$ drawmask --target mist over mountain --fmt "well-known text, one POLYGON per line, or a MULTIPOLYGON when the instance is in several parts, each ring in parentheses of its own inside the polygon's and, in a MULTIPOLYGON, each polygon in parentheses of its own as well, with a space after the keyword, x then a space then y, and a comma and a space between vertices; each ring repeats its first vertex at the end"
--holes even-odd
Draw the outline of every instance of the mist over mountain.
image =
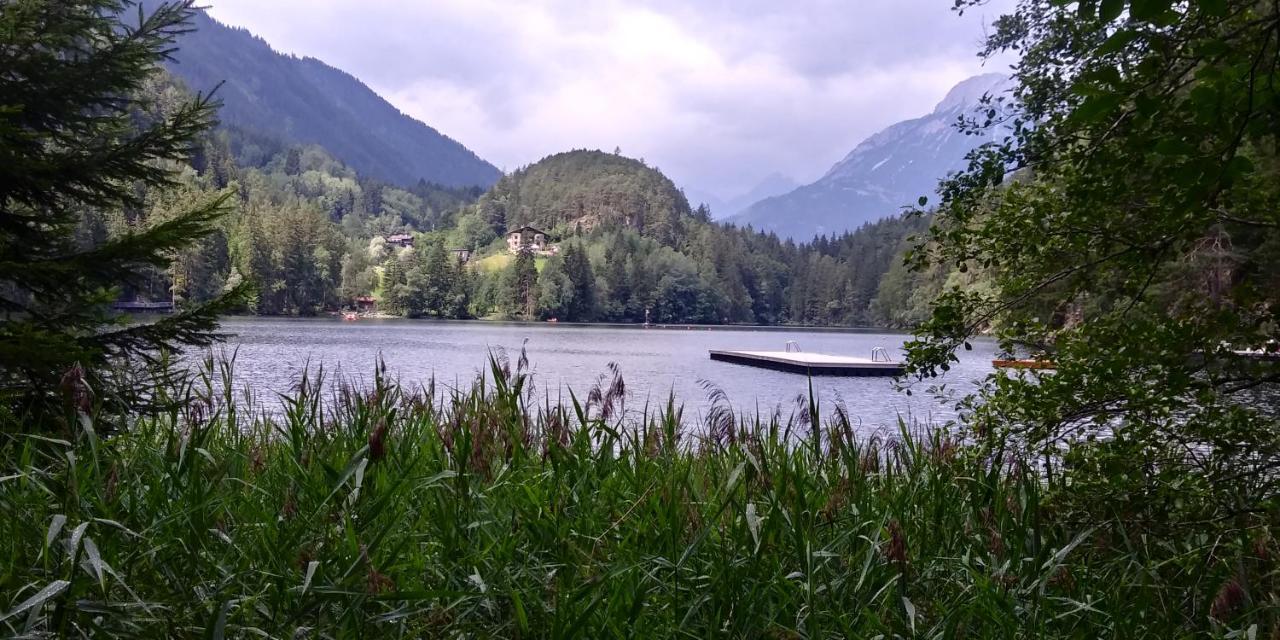
POLYGON ((500 171, 455 140, 399 111, 358 79, 319 60, 282 54, 245 29, 227 27, 199 11, 194 21, 195 30, 179 38, 175 59, 166 67, 195 91, 208 92, 219 86, 215 95, 224 102, 219 114, 222 124, 265 134, 296 144, 319 144, 360 173, 402 185, 414 185, 420 180, 451 186, 490 186, 502 176, 500 171))
POLYGON ((718 197, 714 194, 696 189, 685 189, 691 205, 705 204, 710 208, 713 219, 722 220, 737 215, 754 203, 767 198, 787 193, 801 186, 798 182, 779 172, 773 172, 763 178, 747 191, 727 199, 718 197))
POLYGON ((999 74, 983 74, 965 80, 953 87, 929 115, 895 124, 864 140, 816 182, 755 203, 729 221, 798 240, 841 233, 873 221, 899 213, 903 207, 914 204, 921 195, 933 197, 939 179, 965 167, 964 157, 970 150, 992 139, 995 131, 976 136, 963 133, 954 127, 959 116, 973 109, 985 94, 997 95, 1006 89, 1008 78, 999 74))

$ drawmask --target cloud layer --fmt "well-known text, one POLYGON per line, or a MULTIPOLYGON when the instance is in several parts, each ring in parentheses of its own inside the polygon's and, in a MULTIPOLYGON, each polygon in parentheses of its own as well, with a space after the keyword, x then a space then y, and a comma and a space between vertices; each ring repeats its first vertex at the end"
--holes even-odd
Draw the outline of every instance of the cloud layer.
POLYGON ((804 183, 814 179, 868 135, 893 122, 927 113, 954 83, 982 71, 1003 71, 1003 65, 983 65, 975 55, 985 27, 1010 2, 999 0, 958 18, 945 0, 884 0, 768 2, 756 0, 685 2, 676 0, 628 1, 390 0, 214 0, 209 13, 222 22, 248 28, 281 51, 318 58, 354 74, 405 112, 433 126, 508 171, 555 152, 573 148, 621 148, 626 155, 645 158, 692 192, 709 192, 726 198, 745 191, 768 173, 780 172, 804 183))

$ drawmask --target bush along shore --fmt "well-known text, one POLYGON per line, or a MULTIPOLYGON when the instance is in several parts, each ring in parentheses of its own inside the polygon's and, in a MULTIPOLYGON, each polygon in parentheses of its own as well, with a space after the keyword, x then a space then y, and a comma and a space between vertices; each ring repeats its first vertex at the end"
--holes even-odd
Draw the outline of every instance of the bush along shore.
POLYGON ((301 378, 277 418, 252 417, 252 399, 233 393, 232 365, 209 360, 188 383, 161 390, 156 405, 169 409, 114 424, 75 375, 64 381, 69 416, 62 431, 25 432, 10 424, 0 448, 0 558, 0 633, 6 636, 261 637, 537 637, 1006 638, 1275 637, 1274 547, 1265 522, 1230 530, 1202 524, 1192 536, 1149 535, 1123 522, 1074 522, 1055 513, 1053 490, 1034 462, 940 435, 858 440, 841 411, 819 424, 816 399, 792 420, 743 418, 713 410, 697 436, 682 435, 682 414, 674 399, 655 411, 620 411, 625 388, 619 376, 562 406, 533 403, 524 367, 511 371, 496 360, 470 390, 405 389, 379 370, 370 385, 327 384, 319 374, 301 378), (1248 563, 1253 594, 1240 581, 1241 562, 1248 563))

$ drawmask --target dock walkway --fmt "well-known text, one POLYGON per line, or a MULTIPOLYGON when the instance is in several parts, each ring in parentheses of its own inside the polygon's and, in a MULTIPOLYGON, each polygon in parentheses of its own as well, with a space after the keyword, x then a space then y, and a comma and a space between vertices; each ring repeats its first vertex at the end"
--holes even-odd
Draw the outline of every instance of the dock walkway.
POLYGON ((817 376, 899 376, 905 371, 904 363, 854 357, 802 352, 780 351, 739 351, 709 350, 711 360, 720 361, 817 376))

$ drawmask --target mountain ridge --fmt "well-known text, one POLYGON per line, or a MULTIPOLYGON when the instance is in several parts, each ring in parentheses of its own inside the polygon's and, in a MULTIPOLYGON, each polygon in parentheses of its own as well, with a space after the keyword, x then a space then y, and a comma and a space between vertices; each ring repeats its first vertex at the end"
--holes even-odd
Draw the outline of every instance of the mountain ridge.
POLYGON ((727 221, 744 226, 748 225, 792 239, 806 239, 819 235, 835 235, 898 213, 921 196, 932 196, 940 179, 964 167, 964 157, 969 151, 994 137, 995 131, 974 136, 958 131, 954 125, 958 117, 977 106, 982 95, 1003 93, 1009 78, 1000 74, 983 74, 966 79, 952 87, 929 114, 893 124, 863 140, 816 181, 786 193, 756 202, 727 221))
POLYGON ((398 109, 353 75, 313 57, 289 55, 275 50, 267 41, 244 28, 225 25, 199 10, 193 17, 194 30, 179 37, 173 59, 164 66, 193 90, 207 92, 217 88, 215 96, 223 102, 218 115, 223 124, 277 136, 293 144, 319 144, 361 173, 407 187, 421 180, 449 186, 490 186, 502 176, 499 170, 457 141, 398 109))
POLYGON ((752 187, 729 198, 722 198, 710 193, 695 189, 686 189, 691 205, 706 204, 711 210, 712 218, 716 220, 724 220, 739 214, 751 205, 761 200, 789 192, 803 185, 779 171, 774 171, 757 180, 752 187))

